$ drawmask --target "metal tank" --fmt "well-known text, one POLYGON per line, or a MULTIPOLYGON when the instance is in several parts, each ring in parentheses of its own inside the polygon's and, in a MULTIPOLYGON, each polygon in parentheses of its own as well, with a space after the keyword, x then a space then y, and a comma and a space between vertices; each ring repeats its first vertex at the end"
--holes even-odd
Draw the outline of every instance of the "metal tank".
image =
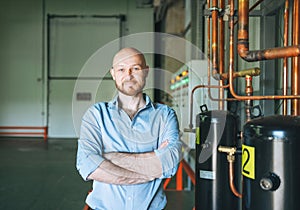
MULTIPOLYGON (((235 210, 239 209, 239 198, 235 197, 231 191, 229 185, 228 164, 226 154, 218 152, 216 148, 220 145, 227 146, 236 146, 237 142, 237 130, 238 132, 237 123, 238 121, 236 116, 226 111, 208 111, 203 113, 198 114, 196 120, 196 171, 195 200, 195 206, 196 210, 235 210)), ((240 174, 238 170, 236 174, 240 174)))
POLYGON ((300 127, 300 116, 270 116, 250 121, 244 125, 244 140, 242 148, 242 163, 243 185, 243 210, 300 210, 300 200, 298 196, 298 192, 300 188, 300 127))

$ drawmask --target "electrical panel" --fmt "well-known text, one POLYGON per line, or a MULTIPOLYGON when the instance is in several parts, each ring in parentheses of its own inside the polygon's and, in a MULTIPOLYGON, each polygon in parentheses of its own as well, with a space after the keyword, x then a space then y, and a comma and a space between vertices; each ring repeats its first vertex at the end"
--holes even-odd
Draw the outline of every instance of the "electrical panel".
MULTIPOLYGON (((218 94, 219 90, 211 88, 209 93, 207 86, 209 82, 208 79, 208 75, 207 71, 208 67, 208 60, 192 60, 181 67, 173 76, 170 82, 170 87, 172 94, 172 107, 176 112, 178 117, 181 134, 181 139, 189 148, 194 149, 195 147, 195 134, 193 131, 195 128, 196 119, 196 115, 201 112, 201 107, 207 107, 208 110, 218 110, 218 101, 212 100, 218 98, 218 94), (193 90, 193 98, 191 98, 192 92, 193 90)), ((218 81, 211 77, 210 78, 210 85, 218 85, 218 81)))

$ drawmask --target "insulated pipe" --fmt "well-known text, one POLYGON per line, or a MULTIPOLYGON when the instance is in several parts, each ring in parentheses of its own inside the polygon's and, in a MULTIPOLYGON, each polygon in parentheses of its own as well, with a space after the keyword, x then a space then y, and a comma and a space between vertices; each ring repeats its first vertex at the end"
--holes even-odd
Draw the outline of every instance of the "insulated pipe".
MULTIPOLYGON (((288 45, 288 38, 289 20, 289 0, 286 0, 285 3, 284 20, 284 47, 287 47, 288 45)), ((288 94, 287 89, 288 91, 288 68, 287 70, 288 62, 288 58, 284 58, 283 63, 283 71, 282 75, 283 81, 282 80, 283 91, 283 95, 287 95, 288 94)), ((287 115, 287 100, 285 99, 283 100, 282 113, 283 115, 287 115)))
MULTIPOLYGON (((299 95, 300 93, 300 80, 299 82, 300 61, 299 57, 296 57, 292 58, 292 79, 291 83, 292 89, 292 95, 299 95)), ((293 11, 293 43, 294 47, 296 45, 300 46, 299 43, 299 18, 300 18, 299 13, 299 0, 294 0, 293 11)), ((291 109, 292 113, 291 114, 296 116, 300 114, 300 101, 295 99, 293 100, 292 101, 292 105, 291 109)))
MULTIPOLYGON (((230 23, 229 21, 230 27, 230 37, 229 54, 230 58, 229 59, 229 89, 233 97, 237 99, 238 100, 266 100, 285 99, 300 99, 300 95, 291 95, 281 96, 277 95, 261 96, 240 96, 236 94, 233 86, 233 82, 234 62, 234 47, 233 43, 234 35, 234 0, 230 0, 230 23)), ((244 0, 247 2, 248 4, 248 0, 244 0)))
MULTIPOLYGON (((295 46, 284 47, 274 48, 261 50, 251 51, 249 51, 249 36, 248 32, 249 22, 249 0, 239 0, 239 5, 238 14, 239 18, 238 41, 238 52, 240 56, 240 57, 249 62, 257 61, 274 59, 288 57, 292 57, 299 56, 300 54, 300 46, 298 42, 295 46)), ((299 1, 295 1, 293 2, 297 2, 299 1)))

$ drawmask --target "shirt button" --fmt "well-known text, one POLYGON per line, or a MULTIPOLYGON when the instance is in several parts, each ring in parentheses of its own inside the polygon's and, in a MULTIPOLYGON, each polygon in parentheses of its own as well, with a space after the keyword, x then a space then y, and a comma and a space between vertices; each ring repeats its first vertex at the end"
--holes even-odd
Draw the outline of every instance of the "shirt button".
POLYGON ((129 196, 128 199, 129 200, 133 199, 129 196))

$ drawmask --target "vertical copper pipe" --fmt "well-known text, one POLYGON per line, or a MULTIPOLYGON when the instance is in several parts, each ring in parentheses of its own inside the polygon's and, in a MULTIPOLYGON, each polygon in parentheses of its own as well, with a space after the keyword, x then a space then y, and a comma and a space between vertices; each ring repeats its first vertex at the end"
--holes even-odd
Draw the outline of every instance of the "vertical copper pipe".
MULTIPOLYGON (((239 20, 238 25, 239 30, 238 31, 238 50, 239 54, 243 54, 249 50, 249 37, 248 33, 249 27, 249 19, 248 15, 249 9, 249 0, 244 0, 246 1, 239 1, 238 20, 239 20)), ((233 13, 232 15, 234 15, 233 13)))
MULTIPOLYGON (((211 49, 210 51, 211 43, 211 32, 210 34, 211 28, 210 29, 211 25, 210 22, 210 18, 211 17, 207 16, 207 52, 208 64, 207 68, 208 67, 207 71, 208 75, 208 85, 212 85, 210 84, 211 82, 210 78, 211 74, 211 49)), ((210 7, 210 0, 207 0, 207 6, 209 10, 210 7)), ((210 90, 211 89, 208 89, 209 95, 211 95, 210 90)))
MULTIPOLYGON (((288 46, 288 38, 289 20, 289 0, 286 0, 285 3, 284 20, 284 47, 288 46)), ((288 58, 284 58, 283 63, 283 72, 282 76, 283 80, 282 82, 283 86, 283 95, 287 95, 288 94, 287 89, 288 91, 288 68, 287 70, 288 62, 288 58)), ((287 99, 283 99, 282 113, 283 115, 287 115, 287 99)))
MULTIPOLYGON (((258 5, 262 3, 264 0, 259 0, 252 6, 251 7, 249 10, 249 12, 250 12, 255 9, 258 5)), ((235 26, 238 22, 238 21, 237 19, 234 23, 235 26)))
POLYGON ((242 198, 242 194, 239 193, 235 187, 234 180, 234 162, 229 162, 229 176, 230 188, 234 195, 239 198, 242 198))
MULTIPOLYGON (((300 85, 299 76, 300 70, 299 57, 294 57, 292 60, 292 95, 299 95, 300 93, 300 89, 299 91, 300 85)), ((294 0, 293 11, 293 45, 299 45, 299 0, 294 0)), ((291 108, 292 113, 291 114, 296 116, 300 114, 300 100, 295 99, 293 100, 292 101, 292 110, 291 108)))
MULTIPOLYGON (((223 17, 220 16, 219 19, 219 73, 220 75, 224 73, 224 44, 225 35, 224 28, 224 24, 223 17)), ((219 90, 219 100, 220 98, 219 105, 219 110, 224 110, 224 101, 221 99, 224 99, 224 91, 221 87, 219 90)), ((219 0, 219 6, 223 11, 225 8, 225 1, 223 0, 219 0)), ((223 86, 223 81, 221 78, 219 81, 219 86, 223 86)))
MULTIPOLYGON (((210 50, 211 44, 211 23, 209 15, 207 18, 207 50, 208 66, 207 70, 208 80, 208 86, 211 86, 211 60, 213 60, 214 60, 214 57, 211 59, 211 48, 210 50)), ((215 101, 218 99, 214 99, 211 94, 211 88, 208 88, 208 94, 209 98, 213 101, 215 101)), ((209 10, 211 6, 210 0, 207 0, 207 6, 209 10)), ((214 71, 212 76, 215 76, 216 73, 214 71)), ((214 63, 216 61, 213 61, 213 62, 214 63)))
POLYGON ((231 88, 233 88, 231 83, 233 83, 234 62, 234 0, 230 0, 230 13, 229 28, 230 32, 229 30, 229 83, 231 87, 230 90, 230 92, 232 92, 231 88))
POLYGON ((219 14, 218 7, 218 0, 212 0, 212 7, 210 8, 212 16, 212 66, 213 76, 217 75, 219 71, 218 64, 218 12, 219 14))

